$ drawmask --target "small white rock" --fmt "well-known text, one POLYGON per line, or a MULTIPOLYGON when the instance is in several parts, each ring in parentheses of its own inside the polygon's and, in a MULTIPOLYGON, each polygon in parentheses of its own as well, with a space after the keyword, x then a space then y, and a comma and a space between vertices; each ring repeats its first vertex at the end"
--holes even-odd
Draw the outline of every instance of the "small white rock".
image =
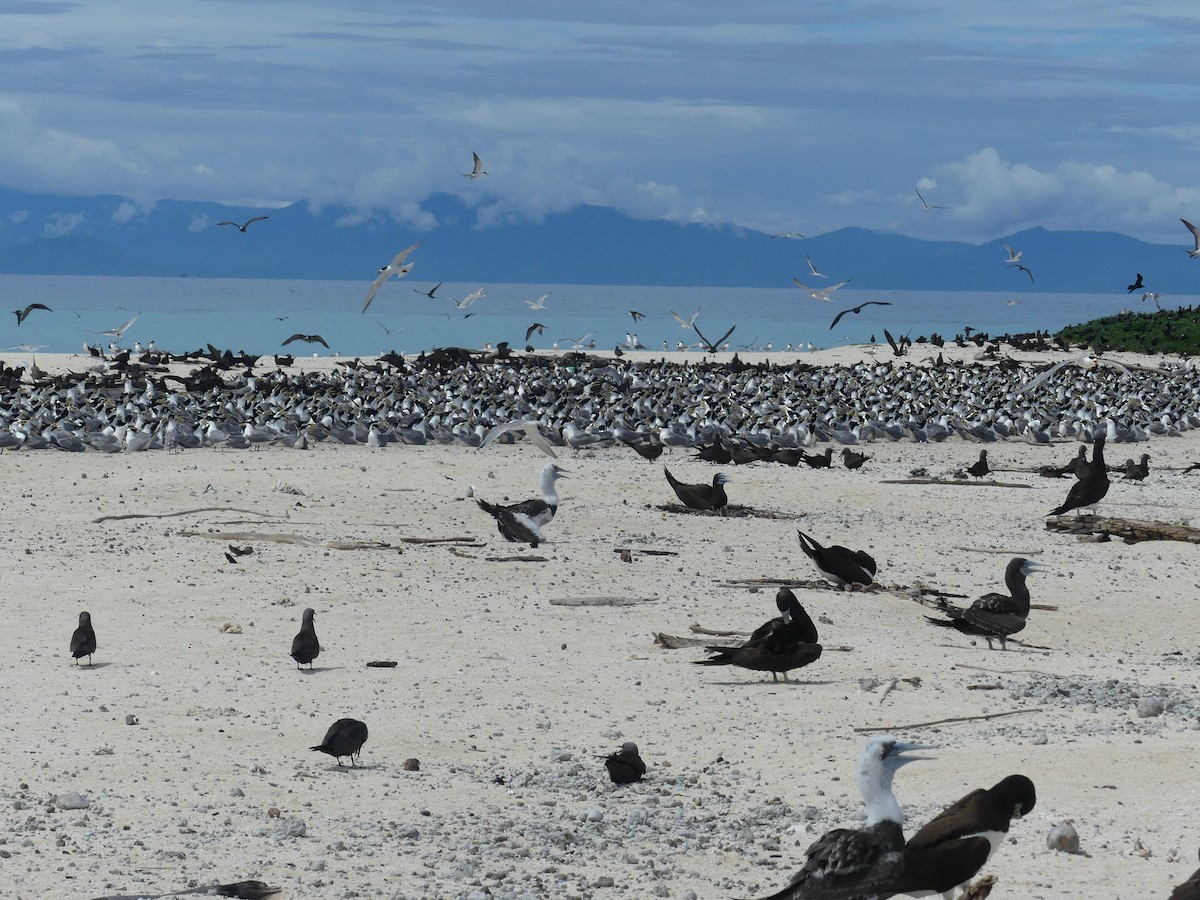
POLYGON ((89 801, 87 795, 79 792, 67 792, 56 797, 54 803, 59 809, 87 809, 89 806, 89 801))
POLYGON ((1053 827, 1047 836, 1047 845, 1049 849, 1074 854, 1080 852, 1080 842, 1078 834, 1069 821, 1053 827))

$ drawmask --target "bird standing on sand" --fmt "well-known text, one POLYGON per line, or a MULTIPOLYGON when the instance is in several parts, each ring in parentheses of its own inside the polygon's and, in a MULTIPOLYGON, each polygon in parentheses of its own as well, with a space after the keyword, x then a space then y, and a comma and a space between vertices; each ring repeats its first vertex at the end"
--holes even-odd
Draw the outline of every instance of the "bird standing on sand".
POLYGON ((363 722, 350 718, 342 718, 330 726, 321 744, 311 747, 311 751, 319 751, 335 757, 339 766, 342 766, 341 757, 349 757, 353 767, 368 736, 367 726, 363 722))
MULTIPOLYGON (((414 263, 406 263, 407 256, 421 245, 422 241, 418 242, 403 250, 395 256, 391 262, 378 270, 378 274, 368 290, 361 312, 364 313, 373 300, 377 292, 387 279, 394 275, 399 278, 408 275, 414 263)), ((431 299, 436 287, 427 294, 431 299)))
POLYGON ((1131 480, 1142 481, 1148 476, 1149 472, 1148 460, 1150 459, 1149 454, 1142 453, 1140 461, 1136 463, 1131 459, 1127 461, 1125 467, 1125 478, 1131 480))
POLYGON ((496 519, 498 530, 506 540, 536 544, 546 540, 539 529, 554 519, 560 500, 556 487, 556 480, 568 477, 567 471, 552 462, 548 462, 543 466, 540 478, 542 499, 532 499, 509 505, 492 504, 477 498, 478 506, 496 519))
POLYGON ((33 310, 38 309, 52 312, 51 308, 44 304, 35 302, 29 304, 23 309, 19 309, 13 311, 17 319, 18 326, 20 326, 33 310))
POLYGON ((91 665, 93 655, 97 648, 96 636, 92 625, 90 613, 85 611, 80 613, 78 626, 73 632, 70 643, 70 652, 77 665, 80 658, 87 656, 91 665))
POLYGON ((802 550, 810 559, 820 574, 840 587, 854 584, 867 585, 872 583, 878 566, 874 559, 864 551, 853 551, 841 545, 824 547, 802 531, 797 531, 802 550))
POLYGON ((844 465, 846 469, 855 470, 861 468, 864 463, 873 457, 853 451, 849 448, 843 448, 841 454, 843 458, 844 465))
POLYGON ((689 484, 678 481, 664 465, 664 472, 670 485, 683 505, 692 509, 708 511, 716 510, 723 516, 727 515, 728 500, 724 487, 730 479, 721 472, 714 475, 712 484, 689 484))
POLYGON ((1086 474, 1072 485, 1063 504, 1051 511, 1046 515, 1060 515, 1073 509, 1090 509, 1095 515, 1095 506, 1102 500, 1109 490, 1110 482, 1103 453, 1105 436, 1101 434, 1094 439, 1093 457, 1086 474))
POLYGON ((807 848, 805 863, 790 885, 762 900, 866 900, 877 897, 904 869, 903 813, 892 791, 893 774, 903 765, 926 757, 903 755, 913 751, 927 749, 926 745, 903 743, 891 734, 870 736, 861 751, 857 771, 857 782, 867 812, 865 826, 859 829, 834 828, 807 848))
POLYGON ((954 628, 962 633, 984 637, 990 649, 994 649, 992 641, 997 638, 1000 642, 1000 650, 1006 650, 1006 638, 1025 629, 1030 608, 1030 595, 1026 582, 1027 575, 1044 570, 1039 565, 1025 558, 1018 557, 1011 560, 1006 567, 1005 582, 1010 594, 989 593, 979 598, 968 608, 961 609, 947 605, 944 610, 949 618, 926 617, 929 622, 938 626, 954 628))
POLYGON ((298 670, 302 664, 308 664, 311 670, 312 663, 319 654, 320 648, 313 621, 315 611, 311 608, 306 608, 303 612, 301 629, 294 637, 291 648, 290 655, 296 661, 298 670))
POLYGON ((777 591, 776 604, 782 616, 771 619, 755 630, 747 641, 736 647, 708 646, 705 650, 718 655, 694 662, 699 665, 730 665, 754 671, 770 671, 774 681, 778 681, 778 673, 782 673, 785 683, 789 680, 787 674, 790 670, 804 667, 820 658, 822 650, 815 625, 792 591, 785 587, 777 591))
POLYGON ((898 877, 889 883, 883 897, 902 894, 919 897, 940 894, 948 897, 958 889, 965 889, 1004 841, 1012 821, 1028 814, 1036 805, 1036 792, 1033 782, 1025 776, 1014 773, 990 788, 974 790, 944 810, 912 836, 905 845, 903 870, 898 877))
POLYGON ((986 448, 980 451, 980 456, 978 461, 967 468, 967 472, 972 476, 976 478, 981 478, 987 476, 991 471, 988 464, 986 448))
POLYGON ((647 766, 640 756, 637 745, 632 740, 623 744, 620 750, 601 758, 605 760, 605 767, 612 782, 619 785, 629 784, 641 781, 647 771, 647 766))

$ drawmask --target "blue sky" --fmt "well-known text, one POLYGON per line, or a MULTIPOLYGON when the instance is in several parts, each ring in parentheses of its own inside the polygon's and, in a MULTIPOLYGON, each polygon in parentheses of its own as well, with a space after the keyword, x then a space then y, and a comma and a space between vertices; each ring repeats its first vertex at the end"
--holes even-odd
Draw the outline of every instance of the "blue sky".
POLYGON ((1027 227, 1118 230, 1153 241, 1186 243, 1179 216, 1200 219, 1200 8, 1193 2, 822 0, 729 3, 536 0, 439 0, 438 4, 288 0, 121 0, 0 0, 0 184, 37 193, 125 194, 145 204, 164 198, 279 205, 301 199, 392 217, 419 230, 433 224, 419 204, 436 190, 464 195, 486 223, 593 202, 640 217, 732 223, 759 230, 817 233, 852 224, 924 237, 983 241, 1027 227), (481 154, 489 177, 468 182, 472 149, 481 154), (924 211, 916 188, 945 210, 924 211))

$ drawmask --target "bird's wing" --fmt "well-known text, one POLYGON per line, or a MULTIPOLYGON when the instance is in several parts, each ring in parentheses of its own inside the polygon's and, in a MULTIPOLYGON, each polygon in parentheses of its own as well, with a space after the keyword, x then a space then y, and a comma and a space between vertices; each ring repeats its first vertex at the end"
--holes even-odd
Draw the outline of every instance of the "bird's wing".
POLYGON ((679 315, 673 311, 670 311, 671 316, 683 327, 687 328, 690 324, 679 315))
POLYGON ((385 267, 379 274, 370 287, 367 293, 365 301, 361 311, 363 314, 367 310, 381 285, 389 278, 392 273, 388 267, 385 267))
POLYGON ((116 336, 119 337, 140 317, 140 312, 133 317, 114 330, 117 332, 116 336))
POLYGON ((853 279, 848 279, 830 286, 826 288, 821 292, 826 298, 840 288, 849 283, 853 279))
POLYGON ((247 227, 251 224, 258 221, 268 220, 269 216, 264 216, 251 217, 242 228, 247 227))
POLYGON ((236 227, 240 228, 241 226, 234 222, 230 221, 222 221, 217 223, 219 227, 220 226, 227 225, 232 225, 236 227))
POLYGON ((854 310, 850 309, 846 309, 839 312, 835 317, 829 327, 829 330, 832 330, 845 315, 854 310))
POLYGON ((330 347, 324 338, 318 335, 310 335, 305 338, 309 342, 319 343, 328 349, 330 347))
POLYGON ((280 346, 286 346, 291 343, 298 340, 303 340, 305 336, 299 333, 295 333, 282 342, 280 346))
POLYGON ((1184 219, 1180 220, 1191 233, 1196 241, 1197 250, 1200 250, 1200 232, 1195 225, 1184 219))
POLYGON ((896 354, 899 355, 900 351, 893 337, 887 329, 884 329, 884 334, 888 343, 896 354))
POLYGON ((30 311, 34 309, 39 309, 48 311, 52 311, 51 308, 44 304, 35 302, 28 305, 25 310, 26 315, 30 311))
POLYGON ((814 290, 801 282, 800 282, 798 278, 793 277, 792 280, 797 286, 803 290, 811 292, 814 290))

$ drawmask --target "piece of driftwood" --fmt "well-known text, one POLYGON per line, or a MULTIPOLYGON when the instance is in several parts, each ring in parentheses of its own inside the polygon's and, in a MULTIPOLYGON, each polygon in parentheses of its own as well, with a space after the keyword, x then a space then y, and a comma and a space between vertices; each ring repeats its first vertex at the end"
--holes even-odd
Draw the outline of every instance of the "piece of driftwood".
POLYGON ((966 552, 1003 555, 1015 557, 1028 557, 1042 554, 1044 550, 1022 551, 1012 551, 1004 549, 980 548, 961 546, 956 546, 954 549, 966 552))
POLYGON ((952 668, 984 672, 995 674, 1011 675, 1016 674, 1032 674, 1052 678, 1057 678, 1061 676, 1039 670, 1027 669, 1005 670, 1000 670, 959 663, 953 664, 952 668))
POLYGON ((107 515, 92 519, 93 523, 141 518, 164 518, 175 517, 213 511, 220 512, 234 512, 271 518, 272 514, 256 510, 228 507, 202 507, 172 512, 155 514, 151 513, 134 513, 107 515))
POLYGON ((341 540, 321 541, 303 536, 281 533, 179 531, 180 536, 194 536, 227 541, 258 541, 319 547, 327 549, 352 550, 399 549, 386 542, 357 540, 349 541, 341 540))
MULTIPOLYGON (((763 510, 741 505, 731 504, 726 507, 726 517, 733 518, 743 518, 748 517, 781 520, 795 520, 804 518, 805 513, 788 513, 780 511, 763 510)), ((657 504, 657 509, 666 512, 689 515, 714 516, 721 515, 715 511, 691 509, 678 503, 657 504)))
POLYGON ((1170 540, 1194 543, 1200 543, 1200 528, 1161 522, 1141 522, 1122 518, 1093 516, 1062 516, 1048 517, 1045 524, 1046 530, 1078 535, 1109 535, 1123 539, 1127 544, 1150 540, 1170 540))
POLYGON ((478 542, 474 536, 470 535, 456 537, 404 537, 398 538, 399 542, 410 544, 466 544, 474 546, 484 546, 484 544, 478 542))
POLYGON ((679 556, 679 552, 674 551, 640 548, 614 548, 613 552, 618 554, 627 552, 634 554, 656 556, 679 556))
POLYGON ((190 895, 204 895, 214 897, 237 898, 241 900, 260 900, 281 892, 281 888, 273 888, 261 881, 250 880, 234 883, 213 885, 158 894, 139 893, 130 895, 108 895, 94 900, 157 900, 161 898, 178 897, 190 895))
POLYGON ((550 605, 570 607, 625 607, 647 602, 653 602, 652 600, 621 596, 595 596, 591 597, 555 598, 549 600, 550 605))
POLYGON ((697 623, 693 623, 688 627, 692 633, 722 637, 728 637, 749 636, 750 632, 731 630, 716 630, 704 628, 697 623))
POLYGON ((538 555, 525 554, 525 555, 491 556, 483 558, 487 561, 492 562, 547 562, 548 558, 538 555))
POLYGON ((968 690, 997 690, 1002 688, 1002 685, 996 684, 975 684, 966 686, 968 690))
POLYGON ((1016 715, 1043 711, 1041 707, 1036 708, 1023 709, 971 716, 954 717, 918 723, 892 726, 868 727, 853 728, 854 733, 866 733, 904 731, 946 724, 988 720, 1016 715))
POLYGON ((890 479, 882 480, 880 484, 926 484, 956 486, 989 486, 996 487, 1029 489, 1033 486, 1028 484, 1007 482, 974 480, 926 478, 907 478, 903 479, 890 479))

